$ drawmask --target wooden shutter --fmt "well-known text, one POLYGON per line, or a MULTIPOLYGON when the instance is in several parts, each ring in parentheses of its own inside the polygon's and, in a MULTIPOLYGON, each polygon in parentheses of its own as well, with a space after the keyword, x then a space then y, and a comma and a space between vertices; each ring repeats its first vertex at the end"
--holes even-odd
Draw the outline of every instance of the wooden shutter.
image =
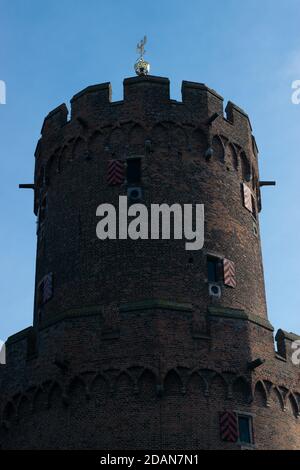
POLYGON ((43 284, 43 303, 45 303, 52 298, 53 292, 53 275, 51 272, 44 277, 42 282, 43 284))
POLYGON ((124 161, 118 160, 109 160, 108 162, 107 175, 107 181, 109 185, 119 185, 123 183, 124 181, 125 176, 124 165, 124 161))
POLYGON ((238 439, 238 428, 237 417, 235 413, 229 411, 225 411, 220 414, 220 434, 221 438, 223 441, 232 442, 236 442, 238 439))
POLYGON ((248 209, 251 213, 253 212, 252 203, 252 194, 250 189, 244 182, 243 184, 243 197, 244 207, 248 209))
POLYGON ((235 266, 234 262, 231 261, 225 258, 223 260, 223 269, 224 285, 229 286, 235 288, 236 286, 236 281, 235 266))

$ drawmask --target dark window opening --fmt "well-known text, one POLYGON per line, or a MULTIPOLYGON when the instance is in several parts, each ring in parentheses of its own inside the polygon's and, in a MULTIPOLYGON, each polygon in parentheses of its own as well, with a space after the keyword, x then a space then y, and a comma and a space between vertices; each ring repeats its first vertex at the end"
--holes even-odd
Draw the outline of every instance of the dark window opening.
POLYGON ((238 415, 238 419, 239 437, 240 442, 249 444, 253 443, 252 434, 252 420, 251 416, 242 415, 238 415))
POLYGON ((255 200, 253 196, 251 196, 252 204, 252 213, 255 219, 257 218, 257 214, 255 200))
POLYGON ((223 279, 222 260, 219 258, 211 256, 208 256, 207 261, 208 281, 209 282, 219 282, 223 281, 223 279))
POLYGON ((138 158, 127 159, 127 170, 126 175, 127 183, 131 185, 138 184, 141 182, 141 160, 142 159, 138 158))

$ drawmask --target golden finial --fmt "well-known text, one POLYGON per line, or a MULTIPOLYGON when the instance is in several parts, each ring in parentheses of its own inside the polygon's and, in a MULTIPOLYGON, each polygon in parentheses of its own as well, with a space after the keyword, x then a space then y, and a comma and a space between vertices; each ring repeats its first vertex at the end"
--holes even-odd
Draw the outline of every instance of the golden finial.
POLYGON ((139 57, 134 66, 136 74, 140 76, 142 75, 146 75, 149 73, 150 69, 150 64, 146 61, 145 61, 143 56, 146 52, 145 49, 145 45, 147 42, 147 36, 143 36, 145 37, 137 44, 137 52, 139 55, 139 57))

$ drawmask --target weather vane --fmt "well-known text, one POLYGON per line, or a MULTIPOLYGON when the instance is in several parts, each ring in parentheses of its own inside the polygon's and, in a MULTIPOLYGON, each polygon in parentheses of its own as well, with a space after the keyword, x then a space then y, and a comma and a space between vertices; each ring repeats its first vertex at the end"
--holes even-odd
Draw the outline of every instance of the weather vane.
POLYGON ((145 35, 143 39, 137 44, 137 51, 140 55, 140 58, 143 58, 143 54, 144 55, 146 51, 145 50, 145 45, 147 42, 147 36, 145 35))
POLYGON ((139 55, 139 57, 134 66, 136 74, 140 76, 146 75, 149 73, 150 69, 150 64, 146 61, 145 61, 143 56, 146 52, 145 49, 145 45, 147 42, 147 36, 145 35, 143 39, 137 44, 137 52, 139 55))

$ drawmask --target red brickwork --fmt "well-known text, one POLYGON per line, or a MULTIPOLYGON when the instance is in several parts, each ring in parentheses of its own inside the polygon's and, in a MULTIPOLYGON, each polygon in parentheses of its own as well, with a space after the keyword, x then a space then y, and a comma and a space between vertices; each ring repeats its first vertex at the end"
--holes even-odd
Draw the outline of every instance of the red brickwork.
POLYGON ((3 448, 193 449, 240 449, 245 443, 223 441, 220 432, 220 414, 226 412, 251 415, 254 441, 251 445, 258 449, 300 448, 299 408, 300 404, 299 368, 291 363, 291 342, 297 337, 281 331, 278 337, 278 354, 274 349, 272 327, 267 318, 258 218, 244 206, 244 184, 248 187, 256 208, 261 207, 257 150, 248 116, 230 101, 223 116, 223 100, 216 92, 199 83, 182 82, 182 103, 169 99, 169 79, 149 76, 126 79, 124 83, 124 101, 111 102, 110 84, 92 86, 72 97, 70 119, 65 105, 59 106, 46 117, 36 152, 34 210, 37 215, 42 203, 45 211, 39 224, 36 275, 35 313, 33 326, 9 338, 7 345, 7 365, 0 368, 0 440, 3 448), (128 194, 126 179, 116 182, 108 179, 110 161, 124 162, 132 156, 141 158, 142 203, 196 203, 205 205, 205 243, 202 251, 185 251, 185 240, 99 240, 96 236, 96 208, 105 201, 117 205, 119 196, 128 194), (221 298, 210 297, 208 285, 207 255, 230 261, 227 282, 220 280, 221 298), (44 303, 39 302, 38 285, 51 272, 51 297, 44 303), (253 370, 251 363, 260 357, 264 363, 253 370), (214 113, 220 116, 211 122, 214 113))

